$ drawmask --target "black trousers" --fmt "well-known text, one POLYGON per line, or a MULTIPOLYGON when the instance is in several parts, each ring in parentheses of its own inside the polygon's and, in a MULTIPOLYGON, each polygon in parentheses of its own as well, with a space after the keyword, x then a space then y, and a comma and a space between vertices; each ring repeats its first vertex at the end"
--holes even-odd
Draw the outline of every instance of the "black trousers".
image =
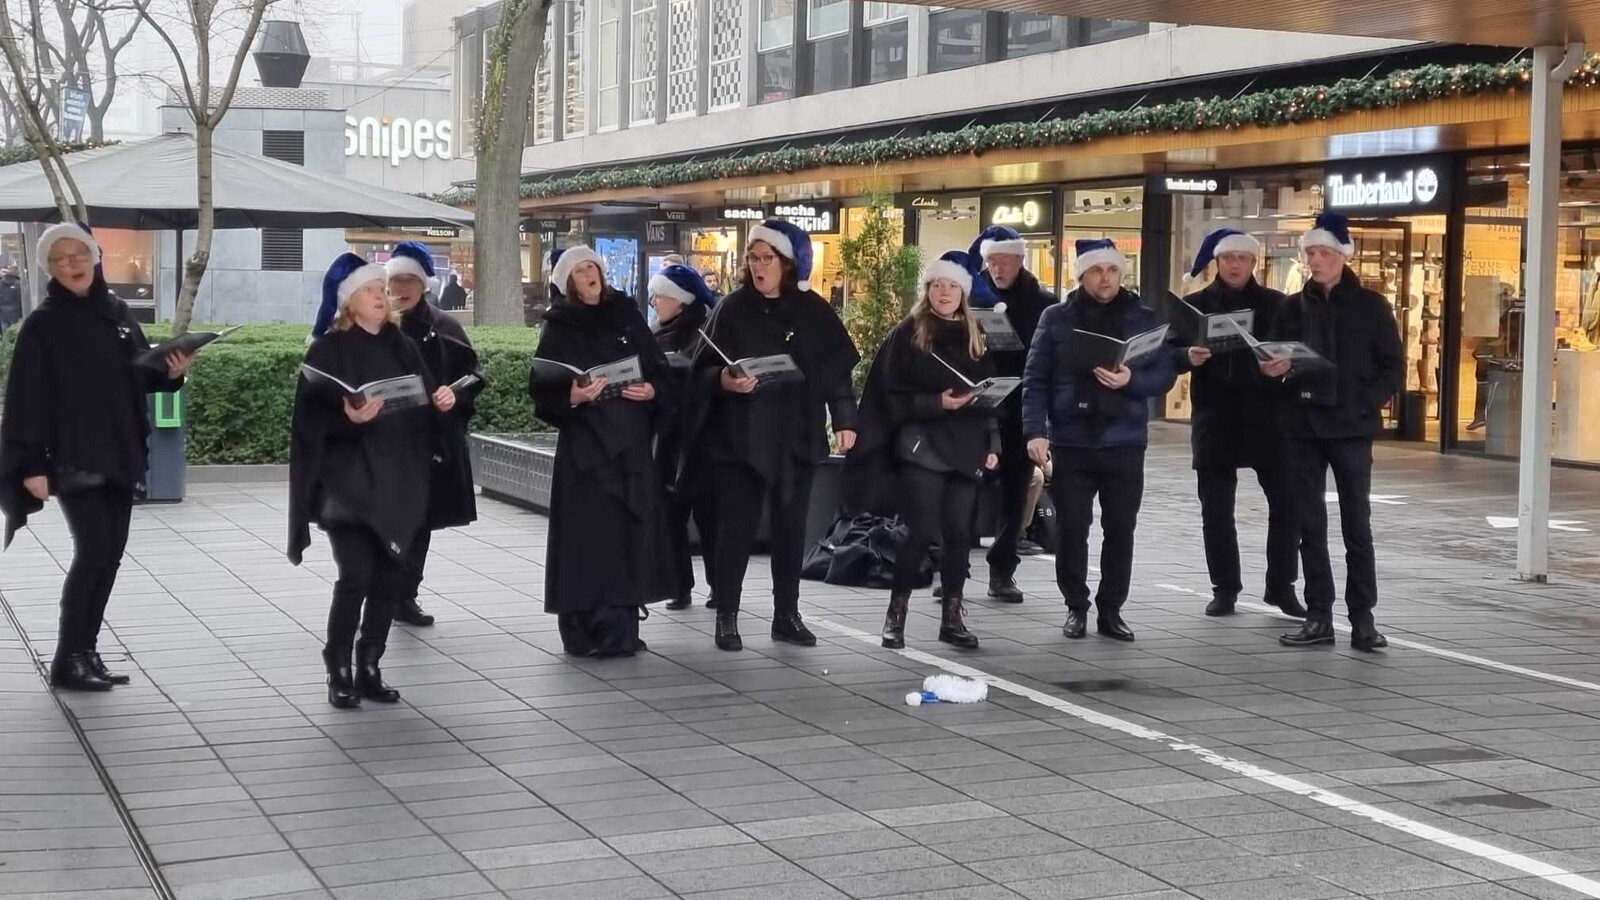
POLYGON ((58 657, 70 653, 95 651, 105 612, 127 544, 131 522, 132 492, 124 488, 107 486, 61 495, 58 499, 73 540, 74 554, 63 586, 57 648, 58 657))
POLYGON ((351 648, 353 643, 381 647, 385 646, 398 599, 407 591, 414 577, 411 554, 400 560, 389 554, 375 534, 365 527, 349 526, 329 529, 327 533, 338 572, 333 592, 328 624, 327 647, 338 650, 351 648))
POLYGON ((676 580, 675 589, 678 596, 688 597, 696 584, 688 528, 691 518, 700 537, 701 552, 707 583, 713 583, 716 536, 711 498, 676 492, 667 495, 667 528, 676 580))
POLYGON ((999 487, 998 520, 994 540, 986 557, 991 580, 1012 578, 1020 564, 1018 545, 1025 524, 1021 520, 1035 466, 1027 454, 1026 441, 1019 426, 1014 429, 1004 420, 1001 425, 1001 450, 998 469, 999 487))
POLYGON ((426 563, 431 547, 432 532, 424 528, 419 534, 408 557, 407 574, 405 589, 397 599, 397 602, 417 601, 420 591, 420 587, 424 579, 426 563))
POLYGON ((1126 601, 1131 579, 1135 530, 1144 487, 1144 448, 1081 449, 1053 446, 1053 477, 1050 488, 1059 526, 1059 545, 1056 549, 1056 578, 1068 608, 1083 612, 1091 607, 1087 581, 1088 547, 1095 498, 1099 499, 1103 537, 1100 561, 1101 577, 1094 603, 1102 614, 1118 612, 1126 601))
MULTIPOLYGON (((1243 590, 1235 513, 1238 474, 1236 468, 1199 468, 1196 473, 1202 517, 1204 547, 1209 575, 1215 596, 1237 597, 1243 590)), ((1299 536, 1293 512, 1293 493, 1287 468, 1281 463, 1255 467, 1256 477, 1268 504, 1267 564, 1265 590, 1267 598, 1292 596, 1298 573, 1298 555, 1299 536)))
POLYGON ((937 540, 941 545, 940 581, 944 597, 961 596, 969 574, 970 524, 981 481, 958 474, 935 472, 912 465, 903 465, 898 473, 902 491, 902 512, 910 533, 897 556, 892 588, 894 592, 909 592, 915 589, 928 548, 937 540))
POLYGON ((769 510, 769 538, 775 612, 790 612, 798 609, 800 575, 811 489, 816 468, 809 466, 796 466, 787 497, 780 497, 779 485, 766 483, 751 467, 735 464, 716 464, 711 474, 714 485, 711 492, 715 537, 710 561, 712 590, 718 602, 718 611, 739 611, 743 584, 764 507, 769 510))
POLYGON ((1373 441, 1369 438, 1331 440, 1291 437, 1288 442, 1287 455, 1294 487, 1296 515, 1300 526, 1301 552, 1305 570, 1304 595, 1309 621, 1331 622, 1335 590, 1328 543, 1328 522, 1325 496, 1327 472, 1332 469, 1338 499, 1347 571, 1345 595, 1349 619, 1353 625, 1371 625, 1377 600, 1375 558, 1371 528, 1370 497, 1373 441))

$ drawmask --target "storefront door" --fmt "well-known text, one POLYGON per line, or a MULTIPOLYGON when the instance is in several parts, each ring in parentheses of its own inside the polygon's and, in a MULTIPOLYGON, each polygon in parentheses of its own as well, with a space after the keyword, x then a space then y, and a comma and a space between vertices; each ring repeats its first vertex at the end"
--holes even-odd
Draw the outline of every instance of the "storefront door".
MULTIPOLYGON (((1406 351, 1407 388, 1413 384, 1413 373, 1420 358, 1421 332, 1413 323, 1414 302, 1411 289, 1412 227, 1408 221, 1352 221, 1351 238, 1356 250, 1349 264, 1360 279, 1363 286, 1383 296, 1389 304, 1406 351)), ((1407 437, 1418 441, 1426 438, 1427 400, 1417 401, 1415 391, 1405 390, 1383 409, 1383 436, 1387 438, 1407 437), (1411 422, 1411 417, 1420 417, 1424 421, 1411 422)))

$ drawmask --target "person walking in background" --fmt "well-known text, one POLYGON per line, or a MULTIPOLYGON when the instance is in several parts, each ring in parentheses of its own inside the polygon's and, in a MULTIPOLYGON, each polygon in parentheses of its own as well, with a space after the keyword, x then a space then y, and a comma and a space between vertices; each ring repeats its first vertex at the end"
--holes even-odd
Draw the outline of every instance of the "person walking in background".
POLYGON ((98 637, 127 543, 134 495, 144 489, 147 467, 148 393, 179 391, 193 357, 174 352, 150 367, 136 361, 150 346, 128 306, 110 293, 100 268, 102 248, 86 227, 64 222, 44 230, 37 245, 39 271, 49 274, 45 300, 20 328, 8 379, 4 416, 0 420, 0 509, 6 517, 5 546, 51 496, 56 497, 73 539, 73 557, 62 588, 58 638, 49 673, 52 686, 73 690, 102 691, 130 682, 129 676, 108 671, 98 650, 98 637))
POLYGON ((435 276, 432 254, 424 244, 408 241, 397 244, 385 266, 389 295, 400 316, 400 330, 416 344, 435 384, 451 386, 464 379, 469 382, 454 390, 455 404, 440 423, 430 469, 426 526, 417 539, 411 561, 414 566, 405 592, 398 599, 393 619, 403 624, 421 627, 432 626, 435 618, 420 607, 418 597, 434 530, 465 526, 476 520, 476 496, 466 436, 475 410, 475 400, 485 387, 476 352, 462 326, 454 317, 441 313, 426 298, 426 283, 435 276))
POLYGON ((1345 597, 1352 630, 1351 647, 1368 652, 1386 647, 1387 640, 1377 629, 1373 612, 1378 600, 1370 502, 1373 440, 1381 425, 1381 410, 1403 386, 1405 353, 1391 309, 1383 296, 1363 287, 1347 261, 1355 254, 1346 217, 1324 212, 1300 241, 1312 277, 1302 289, 1288 299, 1268 335, 1274 340, 1303 341, 1332 366, 1320 371, 1301 371, 1302 364, 1280 359, 1259 364, 1263 375, 1283 381, 1281 410, 1305 572, 1306 621, 1299 631, 1281 636, 1282 644, 1298 647, 1333 644, 1332 612, 1335 590, 1328 545, 1325 491, 1328 470, 1332 470, 1338 499, 1347 570, 1345 597))
POLYGON ((17 324, 23 319, 22 292, 20 279, 15 268, 7 265, 0 273, 0 334, 17 324))
MULTIPOLYGON (((1214 593, 1204 612, 1209 616, 1230 616, 1243 589, 1235 514, 1238 468, 1254 469, 1269 508, 1264 602, 1294 617, 1306 615, 1295 593, 1299 537, 1292 511, 1292 495, 1284 462, 1284 444, 1275 406, 1275 391, 1259 371, 1255 356, 1241 339, 1219 354, 1205 346, 1205 335, 1187 334, 1173 336, 1177 371, 1191 373, 1192 418, 1191 445, 1201 511, 1206 562, 1214 593)), ((1216 278, 1203 289, 1189 295, 1184 301, 1202 316, 1249 311, 1256 334, 1269 334, 1285 296, 1259 284, 1254 275, 1262 247, 1254 237, 1227 227, 1206 235, 1187 280, 1196 281, 1215 262, 1216 278)))
POLYGON ((459 280, 459 276, 454 272, 449 272, 446 277, 446 281, 441 290, 439 300, 441 309, 448 310, 461 310, 467 307, 467 295, 459 280))
POLYGON ((1090 601, 1087 555, 1095 498, 1099 498, 1103 539, 1100 561, 1101 578, 1095 600, 1098 633, 1117 640, 1132 641, 1135 635, 1120 615, 1130 587, 1136 523, 1143 496, 1145 451, 1148 443, 1148 400, 1169 391, 1175 379, 1171 355, 1158 351, 1117 369, 1091 368, 1074 357, 1073 332, 1080 330, 1124 340, 1159 327, 1155 314, 1120 284, 1126 260, 1110 239, 1077 241, 1076 271, 1080 286, 1042 316, 1029 352, 1023 383, 1024 426, 1030 457, 1038 465, 1053 461, 1050 489, 1060 527, 1055 572, 1069 611, 1062 632, 1069 638, 1084 638, 1090 601))
MULTIPOLYGON (((967 650, 979 645, 964 623, 963 590, 969 573, 970 527, 983 476, 999 464, 1000 438, 995 408, 976 408, 971 386, 993 375, 980 329, 968 304, 975 268, 964 251, 950 251, 924 269, 919 280, 918 298, 909 315, 889 332, 867 375, 861 402, 861 435, 846 464, 854 470, 876 455, 888 457, 888 468, 900 485, 899 506, 910 529, 898 551, 881 643, 888 648, 903 648, 908 605, 931 544, 941 544, 940 578, 941 622, 939 640, 967 650)), ((852 482, 864 477, 852 471, 852 482)))

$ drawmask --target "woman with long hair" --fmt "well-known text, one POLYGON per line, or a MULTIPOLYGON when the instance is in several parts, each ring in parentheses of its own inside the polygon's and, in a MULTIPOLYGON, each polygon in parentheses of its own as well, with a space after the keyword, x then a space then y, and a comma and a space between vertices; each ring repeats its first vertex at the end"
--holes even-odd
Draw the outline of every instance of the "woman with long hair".
POLYGON ((900 487, 898 507, 910 533, 898 553, 881 643, 888 648, 903 648, 908 603, 931 545, 939 542, 942 615, 939 640, 967 650, 979 644, 963 623, 963 590, 969 573, 970 527, 983 475, 998 465, 999 433, 995 408, 977 408, 973 386, 994 374, 984 339, 968 303, 974 276, 967 253, 952 250, 925 268, 919 281, 918 298, 910 314, 890 331, 871 366, 863 391, 860 440, 849 462, 853 471, 870 456, 886 457, 900 487))

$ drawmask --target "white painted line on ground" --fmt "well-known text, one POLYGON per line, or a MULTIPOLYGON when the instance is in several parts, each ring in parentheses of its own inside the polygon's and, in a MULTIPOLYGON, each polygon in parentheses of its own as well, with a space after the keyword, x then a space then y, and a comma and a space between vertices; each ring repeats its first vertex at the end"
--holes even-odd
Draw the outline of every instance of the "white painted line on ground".
MULTIPOLYGON (((985 681, 990 687, 1016 695, 1097 726, 1165 745, 1169 750, 1190 753, 1219 768, 1391 828, 1554 883, 1591 898, 1600 899, 1600 883, 1568 870, 1366 804, 1286 775, 1282 775, 1255 764, 1237 760, 1154 729, 1099 712, 998 677, 972 667, 913 649, 902 649, 889 651, 952 674, 985 681)), ((811 619, 813 623, 836 634, 880 647, 880 637, 824 619, 811 619)))
MULTIPOLYGON (((1580 533, 1590 533, 1590 528, 1575 527, 1585 523, 1581 520, 1565 520, 1549 519, 1546 524, 1550 530, 1580 533)), ((1504 529, 1516 529, 1519 525, 1519 519, 1515 517, 1485 516, 1487 522, 1491 528, 1499 530, 1504 529)))

